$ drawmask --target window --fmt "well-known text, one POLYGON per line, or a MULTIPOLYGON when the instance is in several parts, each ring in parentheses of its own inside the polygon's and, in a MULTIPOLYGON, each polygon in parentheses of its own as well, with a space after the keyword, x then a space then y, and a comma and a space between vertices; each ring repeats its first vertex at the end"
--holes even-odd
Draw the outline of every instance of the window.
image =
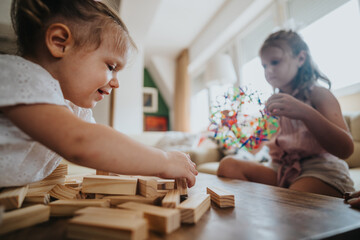
POLYGON ((353 0, 346 3, 314 22, 305 27, 299 32, 308 44, 314 60, 318 65, 320 69, 332 82, 332 90, 336 93, 337 91, 360 83, 359 67, 360 45, 360 26, 359 3, 357 0, 353 0))

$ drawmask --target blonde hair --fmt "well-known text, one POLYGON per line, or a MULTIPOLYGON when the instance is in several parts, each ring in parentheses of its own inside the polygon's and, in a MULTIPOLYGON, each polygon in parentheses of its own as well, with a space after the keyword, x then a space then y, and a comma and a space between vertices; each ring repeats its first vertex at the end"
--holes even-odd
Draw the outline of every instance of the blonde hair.
POLYGON ((40 44, 44 44, 45 33, 48 26, 55 22, 60 22, 66 24, 69 28, 73 36, 75 43, 75 47, 93 47, 98 48, 102 41, 104 29, 109 30, 116 26, 118 30, 115 35, 117 47, 122 49, 127 53, 130 48, 136 49, 136 45, 130 36, 127 28, 120 18, 117 13, 103 3, 92 0, 13 0, 11 10, 11 16, 14 30, 17 36, 18 53, 21 55, 34 55, 37 48, 40 44))
POLYGON ((308 47, 304 40, 296 32, 289 30, 290 31, 281 30, 268 36, 260 49, 260 56, 266 48, 271 47, 277 47, 285 51, 289 50, 284 48, 285 43, 291 50, 293 56, 297 56, 303 50, 306 54, 306 58, 304 64, 299 68, 292 85, 293 90, 298 89, 299 93, 304 91, 311 85, 319 79, 327 83, 330 90, 331 84, 329 79, 323 74, 320 71, 316 65, 313 61, 308 47))

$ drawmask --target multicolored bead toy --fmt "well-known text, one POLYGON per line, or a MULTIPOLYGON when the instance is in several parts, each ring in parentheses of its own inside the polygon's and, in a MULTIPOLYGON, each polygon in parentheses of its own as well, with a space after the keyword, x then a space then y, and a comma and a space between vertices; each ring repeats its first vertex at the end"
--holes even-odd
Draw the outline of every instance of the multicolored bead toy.
POLYGON ((270 139, 272 134, 276 133, 278 126, 277 118, 269 115, 266 111, 264 105, 260 99, 260 94, 257 92, 251 92, 235 86, 222 96, 217 96, 217 104, 211 108, 212 112, 209 119, 211 123, 207 129, 214 132, 214 139, 220 143, 224 149, 237 151, 239 149, 244 148, 249 151, 258 148, 262 142, 270 139), (256 111, 250 114, 246 112, 246 108, 250 107, 245 105, 252 105, 252 109, 257 108, 258 112, 256 111))

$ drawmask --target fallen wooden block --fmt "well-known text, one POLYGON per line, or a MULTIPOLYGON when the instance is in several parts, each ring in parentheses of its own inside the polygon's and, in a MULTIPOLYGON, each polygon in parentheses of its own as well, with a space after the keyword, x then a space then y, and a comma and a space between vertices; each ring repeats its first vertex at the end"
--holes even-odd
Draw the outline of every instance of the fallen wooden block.
POLYGON ((127 209, 136 210, 140 211, 144 213, 144 218, 148 219, 149 229, 151 230, 163 233, 170 233, 174 231, 180 227, 181 219, 180 215, 180 211, 176 209, 163 208, 161 207, 144 204, 140 203, 129 202, 118 205, 117 207, 127 209))
POLYGON ((51 216, 56 216, 54 217, 63 216, 73 216, 76 211, 82 208, 93 206, 94 207, 110 207, 110 201, 105 199, 79 199, 77 200, 59 200, 49 203, 49 205, 51 208, 51 213, 50 211, 51 216))
POLYGON ((74 214, 75 215, 97 215, 95 216, 104 215, 110 215, 128 219, 131 218, 143 218, 144 216, 143 212, 139 211, 124 209, 111 208, 95 207, 88 207, 77 210, 74 214))
POLYGON ((131 195, 129 196, 104 196, 103 199, 109 199, 110 201, 111 206, 115 206, 126 202, 135 202, 147 204, 154 205, 158 204, 161 197, 156 196, 147 198, 143 196, 139 195, 131 195))
POLYGON ((0 227, 2 223, 2 222, 5 209, 5 207, 1 205, 0 206, 0 227))
POLYGON ((59 185, 59 184, 52 188, 50 192, 49 191, 50 196, 60 200, 71 199, 81 199, 80 193, 79 193, 80 191, 70 187, 68 187, 64 185, 59 185))
POLYGON ((94 196, 95 199, 100 199, 105 198, 103 197, 108 195, 100 194, 95 194, 95 198, 94 196))
POLYGON ((157 190, 157 196, 162 197, 163 197, 171 190, 165 190, 167 189, 163 190, 157 190))
POLYGON ((81 181, 79 180, 73 179, 75 180, 66 180, 66 177, 65 180, 64 185, 68 187, 71 187, 76 189, 81 188, 82 184, 82 179, 81 181))
POLYGON ((168 208, 176 208, 180 203, 180 194, 178 189, 172 189, 174 190, 169 190, 169 191, 165 196, 162 201, 162 206, 168 208))
POLYGON ((29 188, 26 196, 31 196, 47 194, 52 188, 56 186, 56 184, 52 184, 50 185, 40 186, 34 187, 30 187, 30 185, 29 184, 29 188))
POLYGON ((223 189, 216 187, 207 187, 207 193, 210 194, 211 198, 212 201, 221 208, 231 207, 235 207, 234 194, 231 193, 223 189))
POLYGON ((66 177, 59 177, 57 178, 43 179, 43 180, 29 184, 29 188, 32 193, 37 192, 47 192, 49 191, 58 184, 64 184, 65 178, 66 177))
MULTIPOLYGON (((50 212, 50 208, 47 206, 38 204, 33 206, 28 207, 11 211, 4 214, 2 223, 0 226, 0 235, 16 230, 27 227, 35 225, 49 220, 50 212)), ((31 238, 31 236, 28 237, 31 238)))
POLYGON ((186 196, 188 195, 187 190, 187 182, 185 178, 180 178, 182 179, 175 179, 176 190, 177 189, 179 189, 180 196, 186 196))
POLYGON ((79 174, 65 175, 65 183, 74 183, 74 181, 77 183, 82 182, 84 177, 87 176, 93 176, 96 174, 83 173, 85 174, 79 174))
POLYGON ((110 172, 100 170, 96 170, 96 175, 105 175, 109 176, 110 174, 110 172))
POLYGON ((189 197, 189 198, 181 203, 177 208, 180 209, 181 213, 181 222, 184 223, 196 223, 210 207, 210 195, 208 194, 197 194, 197 195, 189 197))
POLYGON ((4 188, 0 193, 0 205, 2 205, 4 206, 6 210, 17 209, 15 208, 20 208, 22 204, 28 190, 28 185, 20 187, 14 187, 4 188))
POLYGON ((157 180, 151 177, 143 177, 139 176, 138 179, 138 189, 139 194, 145 197, 154 197, 159 195, 157 191, 157 184, 158 186, 157 180))
POLYGON ((83 239, 87 240, 88 239, 100 240, 105 239, 123 239, 140 240, 147 239, 148 235, 148 229, 146 220, 142 218, 123 218, 118 216, 110 215, 97 215, 81 215, 69 220, 67 235, 68 238, 83 239))
POLYGON ((170 190, 175 188, 175 180, 173 179, 158 179, 157 182, 158 183, 157 188, 159 190, 170 190))
POLYGON ((61 178, 68 174, 68 165, 66 164, 59 164, 57 168, 48 176, 43 180, 46 180, 56 178, 61 178))
POLYGON ((135 195, 137 187, 137 178, 126 177, 110 176, 96 175, 91 176, 87 176, 83 178, 82 192, 87 193, 113 194, 114 195, 135 195))
MULTIPOLYGON (((36 189, 37 192, 47 192, 51 190, 51 188, 58 184, 64 184, 65 180, 65 175, 69 174, 68 173, 68 168, 67 164, 59 164, 57 168, 48 176, 42 180, 34 183, 31 183, 29 186, 30 189, 36 189)), ((32 191, 35 192, 35 190, 32 191)))
POLYGON ((50 194, 45 193, 43 194, 37 194, 31 195, 33 194, 27 194, 25 197, 23 204, 42 204, 47 205, 50 201, 50 194))

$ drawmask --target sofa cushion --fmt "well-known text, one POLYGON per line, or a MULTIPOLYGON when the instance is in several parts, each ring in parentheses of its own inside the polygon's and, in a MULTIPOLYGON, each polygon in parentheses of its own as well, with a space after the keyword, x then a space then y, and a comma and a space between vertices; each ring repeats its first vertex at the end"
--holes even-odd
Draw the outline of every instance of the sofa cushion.
POLYGON ((350 176, 354 183, 354 187, 356 190, 360 190, 360 168, 351 168, 350 171, 350 176))
POLYGON ((350 130, 354 141, 359 142, 360 142, 360 112, 356 112, 358 113, 353 113, 350 118, 350 130))
POLYGON ((345 160, 350 168, 360 167, 360 142, 359 142, 354 141, 354 151, 352 155, 348 158, 345 160))

